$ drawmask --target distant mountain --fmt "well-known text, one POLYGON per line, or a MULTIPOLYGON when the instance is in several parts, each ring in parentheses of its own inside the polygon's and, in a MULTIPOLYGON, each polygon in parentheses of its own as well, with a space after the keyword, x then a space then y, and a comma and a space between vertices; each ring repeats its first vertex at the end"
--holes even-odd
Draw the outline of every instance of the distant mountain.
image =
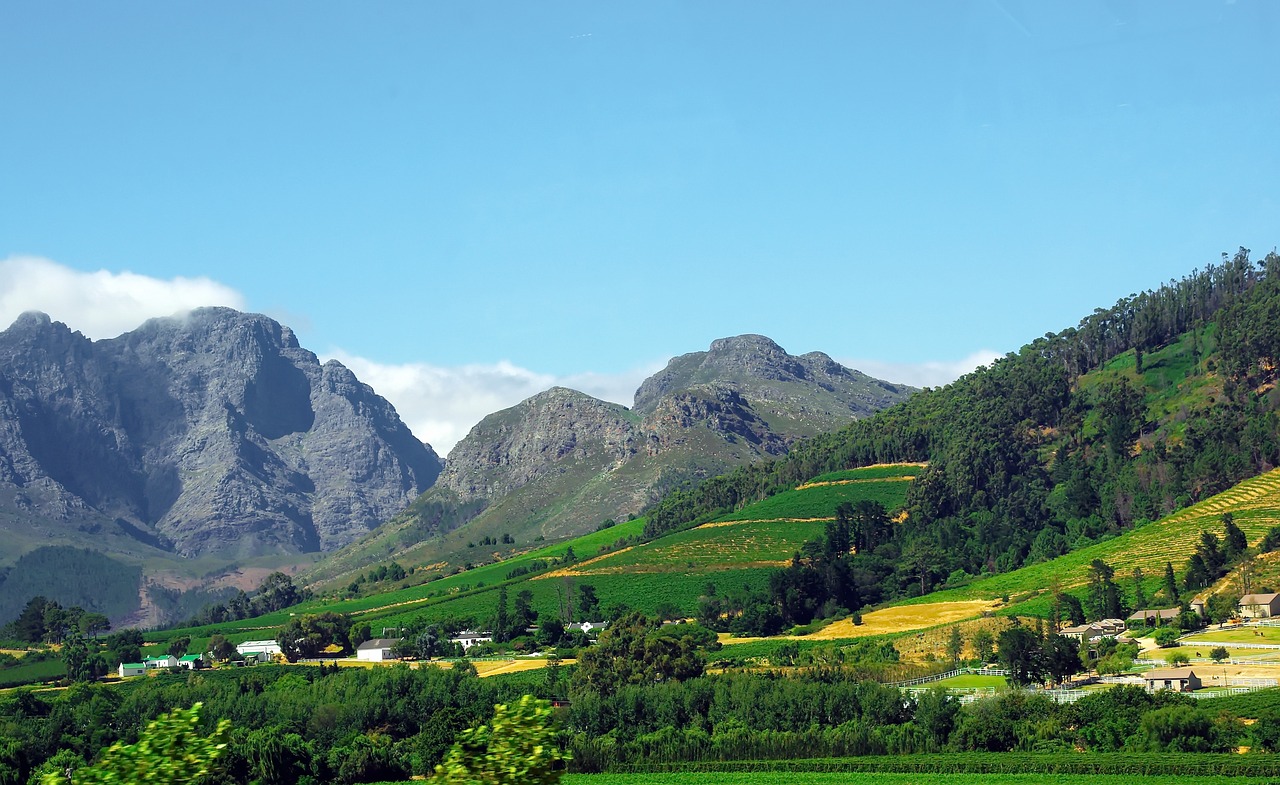
POLYGON ((314 574, 324 578, 390 556, 414 563, 491 558, 494 548, 474 552, 466 544, 494 540, 500 551, 526 546, 536 538, 559 538, 589 531, 606 519, 621 519, 637 513, 675 486, 769 456, 783 455, 797 439, 834 429, 905 399, 915 390, 875 379, 842 366, 819 352, 794 357, 764 336, 746 335, 714 341, 708 351, 681 355, 639 387, 633 410, 563 388, 554 388, 485 418, 455 447, 437 484, 387 526, 327 559, 314 574), (502 544, 503 535, 516 542, 502 544))
POLYGON ((115 339, 93 341, 40 313, 23 314, 0 338, 0 569, 36 546, 73 545, 136 561, 141 558, 205 559, 206 568, 235 559, 308 553, 339 548, 396 514, 434 482, 443 465, 432 449, 415 438, 388 403, 338 362, 319 363, 315 355, 300 347, 292 331, 265 316, 209 307, 180 317, 153 320, 115 339))

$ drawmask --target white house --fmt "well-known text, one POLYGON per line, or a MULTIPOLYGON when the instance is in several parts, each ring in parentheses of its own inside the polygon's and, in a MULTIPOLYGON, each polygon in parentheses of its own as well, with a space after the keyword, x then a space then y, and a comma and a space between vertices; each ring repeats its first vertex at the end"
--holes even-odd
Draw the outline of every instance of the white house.
POLYGON ((1266 594, 1251 594, 1241 597, 1238 606, 1242 618, 1268 618, 1280 616, 1280 594, 1270 593, 1266 594))
POLYGON ((258 641, 245 641, 236 646, 237 652, 247 660, 256 660, 262 662, 270 662, 275 655, 282 653, 279 642, 273 640, 262 640, 258 641))
POLYGON ((450 638, 450 642, 461 644, 465 651, 480 643, 492 642, 492 632, 485 632, 469 630, 463 630, 454 637, 450 638))
POLYGON ((579 624, 571 625, 578 628, 585 634, 597 633, 608 626, 608 622, 596 622, 584 621, 579 624))
POLYGON ((380 638, 366 641, 357 646, 356 655, 357 659, 362 661, 381 662, 395 659, 392 654, 392 649, 403 639, 397 638, 380 638))
POLYGON ((178 658, 177 664, 189 670, 193 670, 203 668, 204 664, 200 655, 196 654, 188 654, 178 658))
POLYGON ((176 667, 178 664, 178 659, 174 656, 169 654, 162 656, 144 658, 143 664, 145 668, 151 669, 176 667))
POLYGON ((146 667, 143 663, 120 663, 118 667, 119 678, 123 678, 142 675, 145 673, 146 667))

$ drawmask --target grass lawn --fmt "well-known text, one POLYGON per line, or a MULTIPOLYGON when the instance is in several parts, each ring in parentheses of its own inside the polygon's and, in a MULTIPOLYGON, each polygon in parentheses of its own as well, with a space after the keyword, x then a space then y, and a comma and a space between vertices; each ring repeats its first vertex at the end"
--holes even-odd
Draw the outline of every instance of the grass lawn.
POLYGON ((1280 646, 1280 628, 1258 627, 1237 627, 1222 629, 1211 628, 1186 637, 1183 645, 1196 645, 1196 641, 1209 641, 1227 643, 1252 643, 1274 645, 1280 646))
POLYGON ((1007 683, 1006 677, 974 674, 966 674, 924 685, 928 687, 937 686, 953 689, 997 689, 1005 687, 1007 683))

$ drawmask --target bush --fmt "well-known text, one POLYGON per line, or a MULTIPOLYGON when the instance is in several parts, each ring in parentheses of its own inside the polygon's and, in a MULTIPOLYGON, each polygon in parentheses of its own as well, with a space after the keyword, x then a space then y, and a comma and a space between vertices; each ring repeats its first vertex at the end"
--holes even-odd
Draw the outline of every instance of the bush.
POLYGON ((1154 640, 1160 647, 1165 648, 1176 646, 1181 633, 1176 629, 1171 627, 1163 627, 1156 630, 1152 636, 1154 640))
POLYGON ((495 714, 490 724, 463 731, 436 771, 432 782, 442 785, 548 785, 559 782, 568 756, 558 748, 550 703, 525 694, 516 704, 495 706, 495 714))

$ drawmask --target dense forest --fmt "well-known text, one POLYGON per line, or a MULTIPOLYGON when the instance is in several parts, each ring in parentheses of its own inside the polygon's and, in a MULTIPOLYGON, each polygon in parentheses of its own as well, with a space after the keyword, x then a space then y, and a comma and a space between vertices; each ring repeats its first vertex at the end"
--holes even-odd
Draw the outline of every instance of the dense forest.
POLYGON ((784 458, 743 467, 668 496, 648 511, 647 537, 691 527, 827 472, 883 462, 925 461, 929 464, 909 493, 905 519, 845 564, 861 605, 926 593, 936 587, 1045 560, 1164 515, 1280 464, 1280 394, 1273 383, 1280 352, 1280 256, 1273 252, 1256 265, 1243 247, 1233 258, 1095 312, 1074 328, 1048 335, 940 389, 926 389, 904 403, 834 433, 803 442, 784 458), (1157 399, 1172 411, 1157 410, 1148 403, 1157 399), (1100 371, 1124 359, 1122 370, 1100 371))
MULTIPOLYGON (((691 674, 654 681, 637 670, 635 680, 600 689, 576 675, 569 681, 572 702, 557 711, 561 729, 557 743, 571 754, 573 770, 597 771, 633 763, 748 760, 957 752, 1059 752, 1079 761, 1081 753, 1127 752, 1130 764, 1146 753, 1230 751, 1243 744, 1267 753, 1280 749, 1280 714, 1265 707, 1248 727, 1229 712, 1167 691, 1152 696, 1139 688, 1117 687, 1062 706, 1042 695, 1016 691, 965 705, 941 689, 908 693, 859 678, 857 669, 814 667, 786 673, 691 674)), ((134 742, 148 720, 176 708, 202 703, 201 720, 207 734, 223 719, 231 722, 229 746, 220 771, 205 783, 346 783, 396 781, 431 772, 460 731, 488 720, 495 703, 513 701, 522 694, 562 696, 561 676, 536 673, 510 679, 479 679, 464 665, 455 669, 398 667, 359 669, 272 666, 189 675, 167 674, 114 686, 83 684, 58 693, 17 692, 0 697, 0 782, 25 783, 32 775, 78 767, 114 741, 134 742)))

